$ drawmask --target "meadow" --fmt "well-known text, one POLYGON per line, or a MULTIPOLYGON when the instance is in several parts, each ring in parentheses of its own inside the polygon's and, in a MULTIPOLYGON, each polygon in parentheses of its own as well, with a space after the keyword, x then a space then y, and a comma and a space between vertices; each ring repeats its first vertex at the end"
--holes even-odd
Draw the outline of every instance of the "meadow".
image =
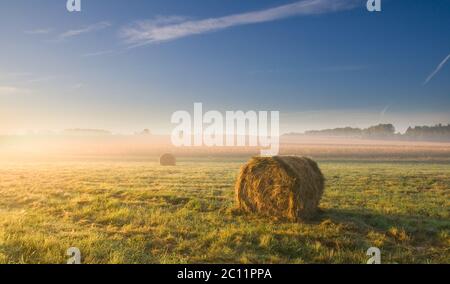
POLYGON ((380 161, 318 160, 326 179, 326 190, 321 205, 321 213, 316 219, 302 223, 297 223, 243 214, 235 210, 234 183, 240 167, 249 157, 182 157, 176 167, 160 167, 156 158, 140 159, 89 159, 45 161, 4 161, 0 163, 0 263, 63 263, 67 262, 66 250, 70 247, 77 247, 81 250, 83 263, 361 263, 367 262, 366 250, 374 245, 382 250, 382 263, 450 263, 450 163, 430 161, 380 161))

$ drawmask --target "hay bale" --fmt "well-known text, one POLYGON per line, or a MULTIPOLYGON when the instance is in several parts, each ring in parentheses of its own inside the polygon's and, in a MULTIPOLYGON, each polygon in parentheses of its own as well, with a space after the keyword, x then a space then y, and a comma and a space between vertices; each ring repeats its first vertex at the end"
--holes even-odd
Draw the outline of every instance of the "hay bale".
POLYGON ((163 154, 160 158, 160 165, 163 166, 176 166, 176 159, 174 155, 167 153, 165 154, 163 154))
POLYGON ((325 180, 316 162, 308 158, 289 156, 277 157, 255 157, 242 167, 236 185, 236 197, 239 209, 245 212, 250 212, 295 221, 312 218, 317 213, 320 200, 324 192, 325 180))

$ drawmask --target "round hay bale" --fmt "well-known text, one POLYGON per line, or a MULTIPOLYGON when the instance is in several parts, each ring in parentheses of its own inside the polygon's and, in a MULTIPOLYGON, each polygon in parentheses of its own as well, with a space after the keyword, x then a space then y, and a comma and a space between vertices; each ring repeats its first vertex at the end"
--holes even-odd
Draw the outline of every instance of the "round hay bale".
POLYGON ((279 156, 277 157, 257 157, 253 158, 245 165, 242 168, 236 184, 236 197, 239 209, 245 212, 250 212, 295 221, 312 218, 317 213, 319 204, 324 191, 325 183, 325 179, 316 162, 308 158, 303 157, 285 156, 279 156))
POLYGON ((167 153, 165 154, 163 154, 160 158, 160 165, 163 166, 176 166, 176 159, 174 155, 167 153))

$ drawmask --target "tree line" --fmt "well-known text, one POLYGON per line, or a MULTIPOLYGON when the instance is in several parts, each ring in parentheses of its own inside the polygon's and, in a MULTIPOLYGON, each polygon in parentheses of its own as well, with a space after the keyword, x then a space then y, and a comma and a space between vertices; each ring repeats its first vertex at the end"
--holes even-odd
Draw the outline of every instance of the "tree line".
POLYGON ((409 127, 405 133, 397 133, 393 124, 381 124, 365 128, 356 128, 348 127, 331 129, 307 131, 306 130, 305 135, 318 136, 333 136, 348 137, 371 138, 393 139, 416 140, 425 140, 450 141, 450 124, 446 125, 439 124, 434 126, 421 126, 409 127))

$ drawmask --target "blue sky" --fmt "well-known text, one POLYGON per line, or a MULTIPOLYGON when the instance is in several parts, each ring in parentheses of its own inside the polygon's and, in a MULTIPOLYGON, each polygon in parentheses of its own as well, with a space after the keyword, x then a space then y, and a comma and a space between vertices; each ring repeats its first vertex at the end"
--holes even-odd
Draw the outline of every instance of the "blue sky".
POLYGON ((69 128, 104 128, 119 132, 132 132, 148 127, 158 134, 171 132, 170 117, 175 110, 192 110, 194 102, 203 102, 205 110, 280 110, 283 132, 351 125, 362 127, 372 124, 392 122, 401 130, 412 124, 450 123, 450 36, 450 0, 382 0, 382 13, 368 13, 363 0, 307 0, 303 1, 231 0, 151 0, 82 0, 82 13, 67 13, 65 0, 6 0, 0 3, 0 133, 11 133, 29 130, 59 130, 69 128))

